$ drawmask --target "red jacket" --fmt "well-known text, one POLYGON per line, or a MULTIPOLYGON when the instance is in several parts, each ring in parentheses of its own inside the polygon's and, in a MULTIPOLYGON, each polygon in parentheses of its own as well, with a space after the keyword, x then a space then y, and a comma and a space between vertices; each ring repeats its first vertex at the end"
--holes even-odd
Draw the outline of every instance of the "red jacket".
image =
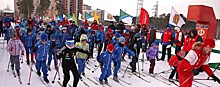
MULTIPOLYGON (((185 75, 183 76, 192 76, 192 72, 190 72, 194 69, 197 69, 201 67, 202 67, 205 72, 210 76, 214 75, 213 74, 213 73, 209 66, 209 62, 210 54, 204 54, 203 50, 190 50, 188 54, 186 55, 185 59, 184 59, 180 62, 178 66, 177 71, 183 74, 185 75)), ((203 49, 203 47, 200 48, 203 49)))
POLYGON ((98 24, 96 23, 92 23, 91 25, 91 29, 96 30, 98 30, 98 24))
POLYGON ((86 20, 83 24, 85 24, 82 26, 86 29, 88 29, 89 25, 87 21, 86 20))
POLYGON ((162 43, 163 42, 170 42, 172 35, 172 30, 168 31, 165 29, 163 33, 162 43))
POLYGON ((195 38, 191 38, 189 37, 185 38, 184 43, 183 49, 185 52, 189 52, 192 48, 192 46, 196 41, 199 35, 198 36, 197 34, 195 38))
POLYGON ((177 67, 180 62, 177 57, 176 55, 175 55, 171 57, 169 61, 169 65, 172 66, 177 67))
POLYGON ((152 42, 153 41, 156 40, 156 30, 155 29, 151 29, 149 33, 148 34, 147 39, 146 37, 146 41, 149 41, 151 37, 152 39, 153 38, 152 42), (154 33, 154 36, 152 37, 151 36, 152 33, 154 33))
POLYGON ((126 34, 128 33, 123 33, 123 35, 125 39, 126 40, 125 45, 128 46, 130 37, 130 33, 126 34))
POLYGON ((33 28, 35 25, 36 24, 32 21, 28 21, 27 20, 26 25, 28 28, 32 28, 33 30, 33 28))

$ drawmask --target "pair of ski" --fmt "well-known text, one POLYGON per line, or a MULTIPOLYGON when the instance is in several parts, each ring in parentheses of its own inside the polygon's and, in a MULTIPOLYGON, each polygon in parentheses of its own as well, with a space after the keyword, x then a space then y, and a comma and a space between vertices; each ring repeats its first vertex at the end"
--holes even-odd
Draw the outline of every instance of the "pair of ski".
POLYGON ((36 71, 34 71, 39 77, 42 83, 47 87, 51 87, 51 84, 44 81, 45 80, 41 77, 43 76, 39 76, 36 71))
MULTIPOLYGON (((20 76, 18 76, 18 80, 21 85, 22 83, 22 81, 20 76)), ((16 78, 16 75, 14 70, 12 70, 12 75, 13 73, 14 78, 16 78)))
MULTIPOLYGON (((61 87, 63 87, 60 81, 57 81, 60 86, 61 87)), ((69 84, 68 85, 69 87, 73 87, 69 84)))
POLYGON ((161 82, 167 85, 171 85, 173 83, 168 83, 168 82, 161 79, 159 79, 157 75, 153 75, 146 72, 142 72, 145 74, 161 82))
POLYGON ((101 84, 100 82, 98 77, 94 77, 95 80, 100 83, 100 85, 103 85, 101 86, 105 87, 105 85, 109 87, 113 87, 108 83, 101 84))

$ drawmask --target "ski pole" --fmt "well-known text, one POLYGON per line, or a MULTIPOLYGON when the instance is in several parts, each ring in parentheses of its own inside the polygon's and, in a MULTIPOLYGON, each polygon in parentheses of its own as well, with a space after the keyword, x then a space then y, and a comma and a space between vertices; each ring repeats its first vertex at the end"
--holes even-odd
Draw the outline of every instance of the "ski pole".
POLYGON ((9 58, 9 60, 7 70, 7 72, 9 72, 10 60, 9 58))
POLYGON ((143 58, 142 63, 142 71, 144 71, 144 51, 142 54, 142 60, 143 58))
POLYGON ((214 80, 212 79, 193 79, 196 80, 214 80))
POLYGON ((98 65, 98 67, 93 70, 92 73, 94 73, 97 69, 98 71, 98 69, 100 65, 98 65))
POLYGON ((193 77, 193 75, 192 75, 189 77, 181 84, 179 85, 181 86, 186 83, 189 79, 193 77))
MULTIPOLYGON (((220 62, 217 67, 214 69, 213 73, 219 68, 220 64, 220 62)), ((209 79, 211 77, 206 78, 209 79)))
POLYGON ((30 85, 30 83, 32 72, 33 71, 32 68, 34 64, 35 63, 32 63, 30 71, 28 83, 26 84, 30 85))
POLYGON ((122 78, 124 78, 125 73, 126 73, 129 66, 129 62, 123 74, 122 78))
POLYGON ((60 60, 58 68, 56 72, 53 80, 52 82, 53 84, 58 73, 59 77, 58 80, 60 80, 59 70, 60 64, 61 66, 61 62, 60 60))

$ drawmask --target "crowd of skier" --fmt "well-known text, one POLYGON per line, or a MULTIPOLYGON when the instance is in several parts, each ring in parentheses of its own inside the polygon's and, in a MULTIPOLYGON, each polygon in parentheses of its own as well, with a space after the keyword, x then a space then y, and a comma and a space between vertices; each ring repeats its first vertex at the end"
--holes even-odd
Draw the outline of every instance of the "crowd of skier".
POLYGON ((78 82, 85 74, 86 61, 92 59, 96 59, 100 66, 101 72, 99 79, 100 84, 108 83, 108 77, 112 75, 112 69, 113 71, 113 80, 119 83, 118 74, 122 62, 127 62, 125 56, 126 54, 131 61, 126 68, 130 67, 132 74, 136 74, 140 73, 139 66, 139 61, 145 61, 138 56, 143 52, 150 64, 148 75, 154 75, 154 68, 157 61, 165 61, 166 50, 168 55, 167 60, 172 68, 172 71, 168 79, 172 81, 175 74, 177 72, 175 80, 179 81, 181 87, 192 87, 193 76, 197 75, 201 72, 205 71, 215 81, 220 82, 219 78, 215 76, 215 75, 208 65, 211 51, 215 46, 215 40, 210 38, 204 39, 198 35, 196 29, 192 29, 188 32, 184 33, 180 27, 168 24, 162 33, 160 41, 156 37, 156 33, 157 31, 153 25, 148 28, 145 24, 141 25, 138 24, 127 28, 121 20, 116 26, 111 21, 108 27, 97 23, 95 19, 91 25, 86 20, 78 25, 73 21, 66 19, 59 21, 53 19, 49 22, 45 22, 42 20, 36 21, 34 17, 27 20, 18 17, 14 19, 8 16, 4 16, 1 21, 1 33, 4 33, 4 38, 7 42, 7 50, 10 54, 10 63, 11 69, 16 71, 18 76, 20 76, 20 57, 25 55, 27 65, 30 65, 31 71, 35 71, 40 77, 43 72, 43 78, 46 83, 49 83, 48 77, 48 70, 51 71, 51 62, 53 58, 55 70, 59 71, 59 66, 62 66, 64 77, 62 86, 66 87, 70 77, 69 71, 71 71, 74 78, 73 87, 77 87, 78 82), (162 44, 162 55, 159 59, 159 44, 162 44), (171 48, 175 45, 175 55, 171 57, 171 48), (94 48, 97 48, 97 57, 94 53, 94 48), (37 70, 31 69, 34 64, 37 70), (135 69, 137 65, 139 69, 135 69))

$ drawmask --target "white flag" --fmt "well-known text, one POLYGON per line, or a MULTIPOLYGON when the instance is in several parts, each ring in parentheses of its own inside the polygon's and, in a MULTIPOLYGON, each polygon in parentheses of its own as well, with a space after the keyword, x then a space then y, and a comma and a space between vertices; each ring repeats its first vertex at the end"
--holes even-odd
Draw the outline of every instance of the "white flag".
POLYGON ((115 18, 110 14, 106 11, 105 10, 104 16, 104 20, 107 21, 111 21, 116 22, 115 18))
POLYGON ((79 13, 78 21, 79 20, 84 20, 85 19, 81 13, 79 13))
POLYGON ((182 25, 186 23, 185 22, 183 19, 174 8, 175 7, 172 7, 171 12, 171 14, 169 20, 169 24, 173 25, 174 26, 179 26, 181 28, 182 25))

